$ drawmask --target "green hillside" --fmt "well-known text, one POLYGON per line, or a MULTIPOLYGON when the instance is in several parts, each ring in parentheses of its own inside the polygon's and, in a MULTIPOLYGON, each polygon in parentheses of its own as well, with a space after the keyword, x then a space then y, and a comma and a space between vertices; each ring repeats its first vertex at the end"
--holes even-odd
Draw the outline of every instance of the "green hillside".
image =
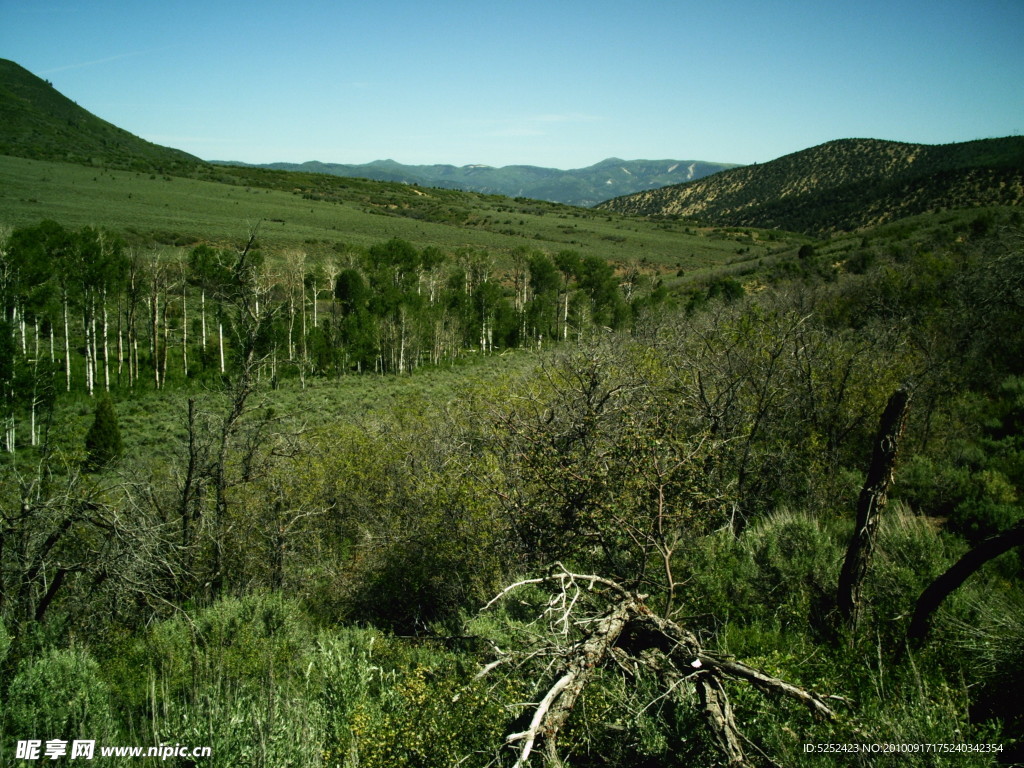
POLYGON ((199 159, 180 151, 149 143, 93 115, 58 92, 46 81, 39 78, 12 61, 0 58, 0 155, 49 160, 57 160, 101 167, 180 175, 194 172, 203 163, 199 159))
MULTIPOLYGON (((0 155, 63 161, 99 167, 164 174, 208 177, 212 172, 209 164, 184 152, 152 144, 97 117, 56 91, 51 84, 11 61, 0 59, 0 155)), ((499 168, 477 165, 458 167, 449 165, 411 166, 386 160, 360 165, 312 162, 301 164, 275 163, 257 167, 465 190, 516 197, 527 197, 587 207, 614 196, 699 178, 733 166, 729 164, 671 160, 642 160, 626 161, 610 158, 585 169, 563 170, 522 165, 499 168)), ((245 167, 244 163, 218 164, 245 167)))
POLYGON ((556 251, 570 248, 617 263, 649 264, 652 269, 673 271, 714 266, 738 257, 765 255, 786 244, 786 238, 773 234, 694 227, 685 223, 636 220, 616 214, 535 201, 312 174, 245 168, 212 169, 205 180, 140 172, 101 170, 87 166, 0 156, 0 224, 11 226, 31 225, 49 217, 68 227, 97 226, 129 234, 136 242, 187 245, 202 241, 238 242, 255 222, 265 220, 260 239, 271 249, 301 248, 311 253, 331 250, 339 243, 365 247, 394 237, 444 249, 477 248, 493 251, 500 262, 517 249, 556 251))
MULTIPOLYGON (((736 257, 738 251, 754 256, 766 254, 780 244, 748 233, 730 233, 628 219, 571 206, 435 187, 419 187, 399 180, 386 182, 324 174, 322 166, 298 172, 256 167, 211 165, 177 150, 151 144, 97 118, 15 63, 0 59, 0 225, 23 226, 51 218, 67 227, 98 226, 124 233, 135 242, 185 245, 200 242, 238 242, 255 222, 266 220, 260 240, 273 249, 301 248, 313 254, 344 246, 367 247, 394 237, 442 249, 480 248, 492 251, 501 263, 512 251, 576 249, 613 262, 650 264, 657 271, 710 267, 736 257)), ((513 175, 543 177, 553 169, 515 168, 513 175)), ((608 161, 586 170, 606 176, 614 171, 608 161)), ((688 174, 706 171, 696 164, 671 172, 688 174)), ((383 162, 396 173, 404 167, 383 162)))
POLYGON ((769 163, 737 168, 698 181, 618 198, 597 207, 629 215, 694 217, 720 225, 776 228, 818 235, 851 230, 933 210, 992 205, 1020 205, 1024 200, 1024 137, 1012 137, 935 146, 862 139, 838 140, 782 157, 769 163))

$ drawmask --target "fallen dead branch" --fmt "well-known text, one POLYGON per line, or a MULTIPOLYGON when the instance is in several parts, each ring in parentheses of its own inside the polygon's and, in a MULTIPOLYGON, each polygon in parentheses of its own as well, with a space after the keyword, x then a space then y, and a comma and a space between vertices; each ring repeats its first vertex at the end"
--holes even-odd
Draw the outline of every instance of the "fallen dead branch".
POLYGON ((613 581, 596 576, 573 573, 557 562, 548 575, 511 584, 485 607, 485 611, 526 585, 538 585, 549 594, 548 602, 537 622, 546 625, 545 644, 517 652, 509 652, 485 667, 480 675, 486 675, 503 663, 543 657, 546 664, 538 682, 539 700, 527 706, 532 709, 526 729, 507 735, 506 743, 518 750, 516 768, 525 767, 540 744, 547 767, 561 766, 557 738, 581 695, 600 667, 617 664, 622 670, 644 668, 654 673, 667 692, 686 682, 696 689, 707 725, 728 766, 751 766, 743 747, 745 739, 736 720, 723 682, 728 679, 744 682, 765 695, 796 700, 820 717, 835 721, 836 716, 823 697, 728 657, 704 651, 695 635, 683 627, 648 610, 643 595, 632 593, 613 581))

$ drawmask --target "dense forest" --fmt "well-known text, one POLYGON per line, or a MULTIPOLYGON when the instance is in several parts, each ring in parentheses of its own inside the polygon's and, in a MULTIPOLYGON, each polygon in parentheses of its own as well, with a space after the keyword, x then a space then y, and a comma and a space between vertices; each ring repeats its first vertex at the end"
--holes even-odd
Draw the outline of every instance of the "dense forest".
POLYGON ((18 740, 92 739, 99 745, 209 745, 212 756, 167 758, 169 766, 547 766, 994 765, 1020 761, 1024 722, 1015 693, 1024 682, 1021 494, 1024 490, 1024 245, 1019 218, 989 211, 963 221, 877 230, 839 247, 829 241, 672 287, 574 251, 517 251, 500 269, 488 252, 424 248, 396 239, 312 262, 299 252, 263 252, 256 229, 245 243, 159 251, 129 247, 116 233, 44 222, 5 233, 0 248, 0 380, 5 451, 0 458, 0 750, 10 764, 18 740), (413 390, 356 412, 339 399, 303 407, 305 393, 422 377, 443 371, 442 391, 413 390))

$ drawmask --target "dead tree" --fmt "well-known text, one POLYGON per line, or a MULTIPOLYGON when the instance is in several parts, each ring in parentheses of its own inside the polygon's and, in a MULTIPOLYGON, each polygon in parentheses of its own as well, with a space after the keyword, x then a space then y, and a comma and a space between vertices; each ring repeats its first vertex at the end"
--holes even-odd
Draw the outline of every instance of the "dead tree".
POLYGON ((922 593, 918 599, 908 632, 908 639, 915 643, 919 643, 927 637, 930 629, 931 617, 945 599, 951 593, 984 564, 1018 546, 1024 546, 1024 518, 1000 533, 986 537, 931 583, 922 593))
POLYGON ((898 445, 904 431, 911 395, 910 387, 904 386, 895 392, 890 398, 880 420, 871 462, 865 482, 859 497, 855 530, 850 539, 838 583, 837 604, 842 615, 851 629, 856 627, 860 615, 862 586, 870 563, 881 512, 887 504, 889 487, 897 455, 898 445))
POLYGON ((598 670, 605 667, 653 672, 667 693, 686 683, 695 687, 709 728, 729 767, 751 766, 743 747, 744 738, 734 716, 724 683, 728 679, 745 682, 764 694, 797 700, 825 719, 836 720, 836 716, 823 697, 748 666, 732 658, 704 650, 694 634, 673 621, 656 615, 645 604, 645 595, 632 592, 617 583, 599 576, 574 574, 557 562, 547 576, 521 581, 507 587, 483 609, 487 610, 510 594, 529 585, 539 586, 551 596, 538 622, 544 625, 540 643, 521 651, 502 653, 479 673, 482 677, 507 664, 523 665, 532 661, 542 662, 545 672, 538 684, 540 700, 527 706, 532 709, 526 729, 507 735, 506 744, 517 749, 516 768, 526 766, 539 742, 548 768, 561 766, 557 740, 577 701, 598 670))

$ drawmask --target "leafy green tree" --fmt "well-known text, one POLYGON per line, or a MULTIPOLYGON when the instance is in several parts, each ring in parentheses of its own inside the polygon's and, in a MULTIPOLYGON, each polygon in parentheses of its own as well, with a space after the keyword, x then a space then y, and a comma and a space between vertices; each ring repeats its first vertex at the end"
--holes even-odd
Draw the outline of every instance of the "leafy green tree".
POLYGON ((110 708, 108 687, 103 681, 100 667, 87 651, 72 649, 51 649, 38 658, 25 660, 10 685, 8 718, 15 733, 44 733, 63 738, 109 738, 114 729, 114 721, 110 708))
POLYGON ((337 277, 335 285, 335 297, 339 300, 343 314, 346 315, 366 309, 370 294, 365 278, 358 270, 349 268, 342 271, 337 277))
POLYGON ((707 298, 712 299, 720 297, 727 302, 733 302, 743 297, 745 292, 742 284, 734 278, 728 277, 719 277, 712 281, 708 287, 707 298))
POLYGON ((570 286, 573 280, 579 276, 581 261, 580 256, 576 251, 564 250, 556 254, 554 261, 563 277, 562 289, 563 293, 561 319, 562 330, 561 335, 563 340, 568 339, 570 310, 570 286))
POLYGON ((80 274, 77 237, 53 220, 45 220, 35 227, 22 228, 14 231, 8 241, 7 256, 2 271, 5 276, 0 282, 0 300, 3 304, 4 317, 16 325, 30 314, 37 318, 41 315, 48 315, 52 343, 53 316, 63 315, 63 348, 66 388, 70 392, 72 377, 70 330, 70 309, 77 301, 76 275, 80 274), (54 293, 60 296, 59 307, 50 303, 54 293))
POLYGON ((579 282, 582 289, 588 293, 592 303, 592 320, 595 325, 612 328, 621 328, 627 318, 628 309, 624 302, 613 266, 605 260, 595 256, 588 256, 580 263, 579 282))
POLYGON ((112 295, 117 295, 123 290, 128 264, 122 241, 106 232, 87 227, 74 235, 77 253, 79 289, 81 304, 86 357, 86 385, 90 395, 98 384, 102 372, 102 383, 105 390, 110 390, 110 364, 108 299, 112 295))
POLYGON ((123 454, 124 447, 115 411, 109 397, 101 397, 97 403, 94 420, 85 438, 86 457, 84 467, 88 471, 95 472, 106 466, 123 454))
POLYGON ((0 305, 3 311, 3 318, 13 323, 29 314, 37 314, 44 304, 49 293, 47 289, 53 271, 48 248, 61 240, 66 234, 60 225, 52 221, 45 221, 36 227, 19 228, 12 232, 4 248, 0 249, 0 305))
MULTIPOLYGON (((190 282, 200 288, 201 328, 201 346, 205 351, 207 339, 207 323, 206 302, 207 294, 217 295, 232 281, 231 254, 225 251, 219 251, 207 245, 202 245, 193 249, 189 254, 190 282)), ((224 337, 224 328, 227 321, 222 305, 218 301, 217 314, 219 370, 221 374, 226 373, 224 337)))
POLYGON ((561 284, 558 268, 548 255, 542 252, 531 254, 528 265, 529 273, 529 284, 533 297, 527 311, 529 328, 535 336, 549 339, 557 337, 558 315, 558 295, 561 284))

